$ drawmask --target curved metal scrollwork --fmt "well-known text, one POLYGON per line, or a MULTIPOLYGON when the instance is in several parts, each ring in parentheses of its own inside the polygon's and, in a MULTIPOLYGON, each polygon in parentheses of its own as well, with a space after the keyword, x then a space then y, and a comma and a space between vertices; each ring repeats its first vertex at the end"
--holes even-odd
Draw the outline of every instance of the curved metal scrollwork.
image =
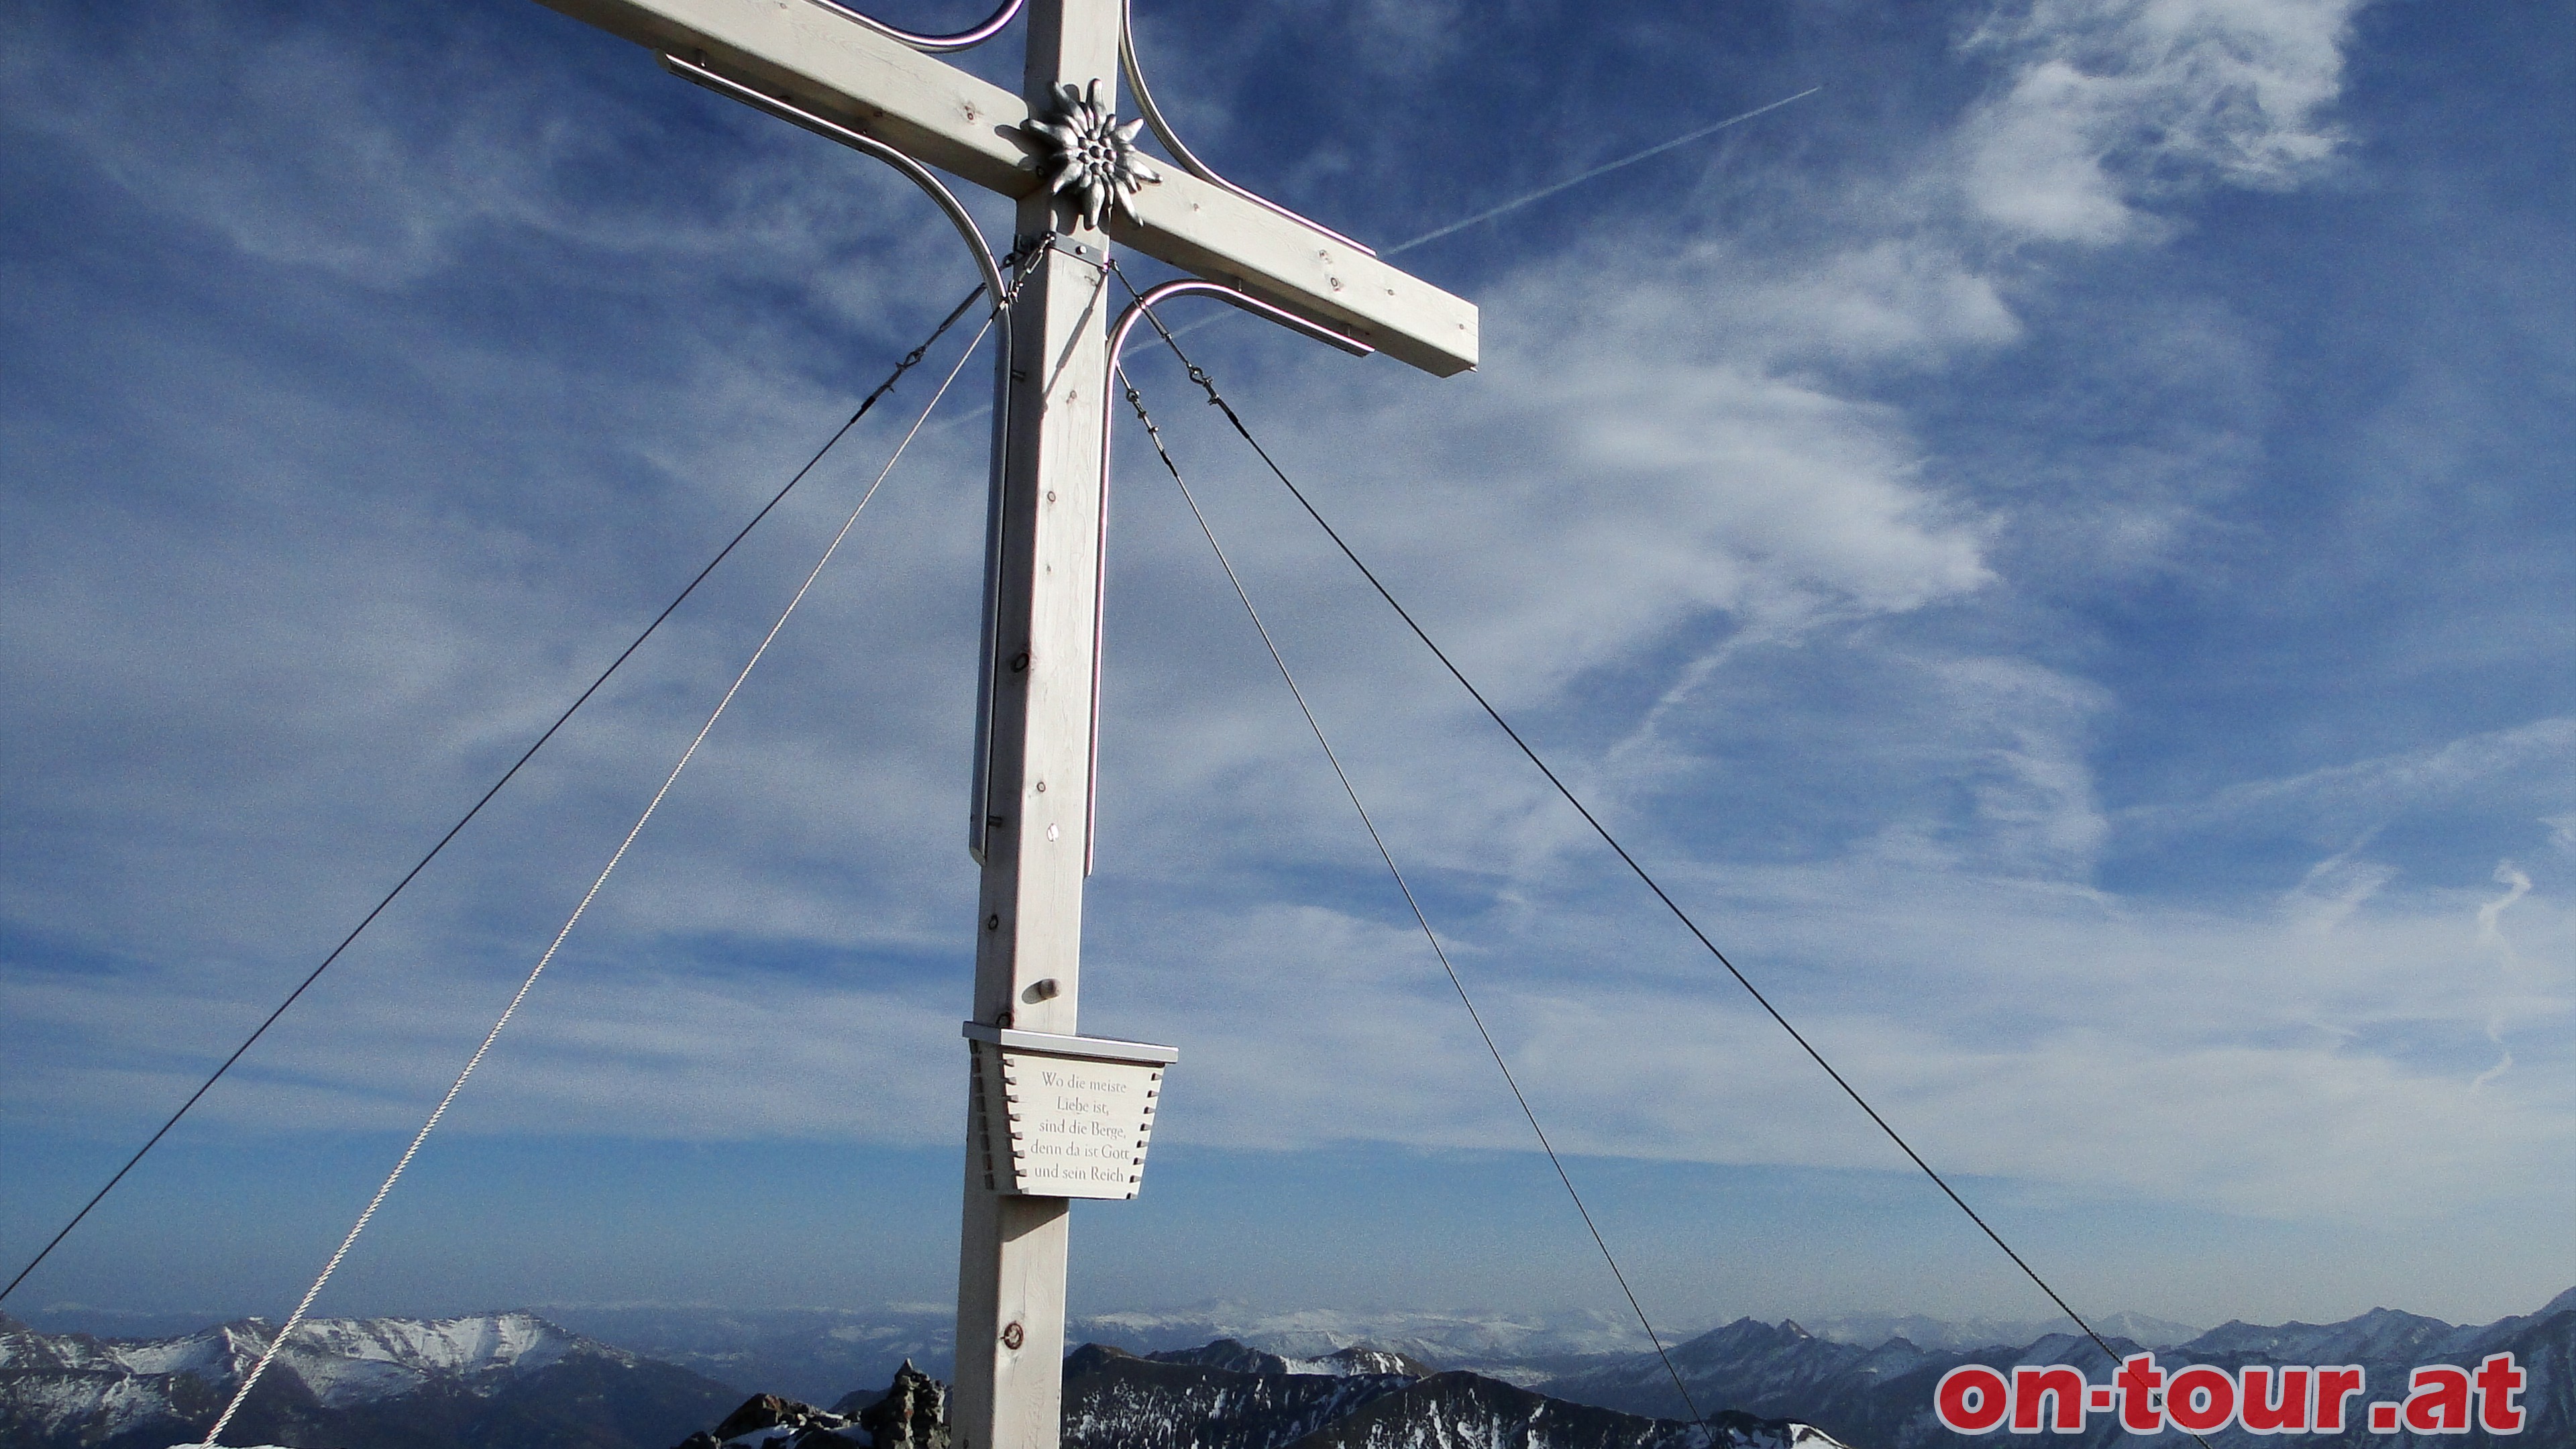
POLYGON ((1104 645, 1111 425, 1120 388, 1120 353, 1137 323, 1152 319, 1159 332, 1163 327, 1152 311, 1157 304, 1180 296, 1203 295, 1218 298, 1240 309, 1355 356, 1367 356, 1377 351, 1371 344, 1299 316, 1219 282, 1185 277, 1152 287, 1134 300, 1109 330, 1107 341, 1111 383, 1102 388, 1101 472, 1097 496, 1100 516, 1095 530, 1099 551, 1095 564, 1092 689, 1090 708, 1090 795, 1085 808, 1084 869, 1087 876, 1093 868, 1096 845, 1100 720, 1101 716, 1100 655, 1104 645))
POLYGON ((898 150, 861 133, 725 77, 705 67, 666 53, 660 57, 665 68, 682 78, 850 148, 875 157, 899 171, 935 201, 972 252, 995 308, 1007 321, 1010 288, 1003 280, 998 263, 972 218, 952 191, 923 165, 898 150))
MULTIPOLYGON (((1250 203, 1312 229, 1363 254, 1376 255, 1371 248, 1231 182, 1198 157, 1182 142, 1155 102, 1143 76, 1133 41, 1132 0, 1123 0, 1121 17, 1120 58, 1122 72, 1146 125, 1185 171, 1250 203)), ((867 14, 840 0, 817 0, 826 7, 879 34, 918 51, 935 54, 960 52, 987 42, 1007 27, 1025 5, 1025 0, 1004 0, 992 16, 968 30, 947 35, 926 35, 902 29, 867 14)))
POLYGON ((1146 84, 1134 46, 1132 0, 1126 0, 1122 7, 1120 58, 1124 76, 1146 125, 1183 169, 1206 182, 1284 218, 1310 228, 1364 254, 1375 256, 1373 249, 1227 180, 1194 155, 1180 140, 1156 104, 1146 84))
POLYGON ((1023 6, 1025 0, 1006 0, 994 14, 970 30, 942 36, 923 35, 903 30, 865 14, 838 0, 819 0, 827 7, 886 37, 925 53, 952 53, 972 48, 989 40, 1007 26, 1023 6))

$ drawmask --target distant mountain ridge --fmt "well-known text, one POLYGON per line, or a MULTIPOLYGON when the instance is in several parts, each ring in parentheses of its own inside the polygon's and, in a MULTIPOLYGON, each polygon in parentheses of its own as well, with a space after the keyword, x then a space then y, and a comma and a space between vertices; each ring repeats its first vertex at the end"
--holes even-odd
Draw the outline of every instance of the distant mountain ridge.
POLYGON ((1226 1369, 1254 1374, 1341 1377, 1394 1375, 1417 1379, 1431 1376, 1436 1371, 1407 1355, 1363 1345, 1344 1348, 1318 1358, 1289 1358, 1259 1350, 1227 1337, 1193 1349, 1173 1350, 1143 1355, 1149 1361, 1226 1369))
MULTIPOLYGON (((1801 1316, 1795 1321, 1818 1337, 1871 1350, 1900 1337, 1918 1348, 1961 1350, 1998 1345, 2031 1343, 2049 1335, 2081 1332, 2073 1319, 2065 1316, 2043 1320, 2011 1320, 1984 1318, 1949 1320, 1922 1315, 1852 1314, 1801 1316)), ((2130 1311, 2088 1317, 2091 1328, 2107 1337, 2125 1339, 2153 1350, 2187 1342, 2207 1330, 2203 1327, 2130 1311)))
MULTIPOLYGON (((1263 1310, 1222 1303, 1175 1310, 1074 1314, 1067 1323, 1067 1342, 1098 1342, 1142 1355, 1191 1349, 1227 1338, 1293 1362, 1317 1363, 1358 1345, 1404 1355, 1432 1369, 1465 1368, 1527 1386, 1540 1386, 1553 1376, 1606 1364, 1650 1346, 1633 1321, 1593 1312, 1263 1310)), ((825 1403, 854 1385, 883 1386, 906 1359, 935 1376, 946 1377, 953 1363, 953 1305, 899 1303, 864 1309, 800 1308, 746 1309, 687 1304, 539 1305, 535 1311, 575 1332, 678 1365, 749 1392, 771 1391, 810 1403, 825 1403)))
MULTIPOLYGON (((1857 1449, 1897 1449, 1964 1442, 1935 1421, 1932 1395, 1942 1373, 1972 1361, 2008 1371, 2017 1364, 2071 1364, 2099 1384, 2116 1365, 2094 1342, 2071 1333, 2048 1334, 2025 1344, 1932 1351, 1897 1337, 1868 1349, 1813 1334, 1791 1321, 1772 1325, 1745 1318, 1673 1347, 1672 1361, 1702 1411, 1718 1407, 1811 1423, 1857 1449)), ((2498 1443, 2558 1446, 2576 1444, 2576 1288, 2534 1312, 2484 1325, 2462 1325, 2382 1308, 2333 1324, 2260 1326, 2231 1321, 2157 1353, 2166 1369, 2202 1362, 2233 1371, 2250 1363, 2360 1364, 2368 1371, 2371 1396, 2402 1395, 2412 1367, 2434 1363, 2473 1364, 2489 1353, 2512 1352, 2530 1378, 2521 1401, 2530 1417, 2524 1433, 2498 1443)), ((1551 1396, 1652 1417, 1681 1414, 1681 1399, 1661 1358, 1648 1353, 1548 1381, 1551 1396)), ((2342 1435, 2297 1435, 2304 1445, 2486 1445, 2483 1429, 2464 1436, 2369 1435, 2357 1427, 2342 1435)), ((2142 1442, 2099 1416, 2083 1435, 2049 1435, 2049 1443, 2088 1448, 2142 1442)), ((2205 1436, 2214 1449, 2276 1448, 2284 1439, 2232 1430, 2205 1436)), ((2106 1334, 2122 1355, 2152 1346, 2106 1334)))
MULTIPOLYGON (((1459 1449, 1507 1442, 1515 1449, 1751 1449, 1758 1445, 1900 1449, 1957 1442, 1931 1418, 1938 1377, 1961 1364, 2071 1363, 2101 1383, 2114 1364, 2098 1345, 2068 1332, 1963 1349, 1924 1346, 1899 1336, 1865 1347, 1785 1322, 1742 1319, 1673 1346, 1670 1357, 1717 1437, 1702 1434, 1655 1353, 1580 1354, 1518 1365, 1543 1391, 1381 1346, 1349 1342, 1303 1356, 1234 1336, 1140 1356, 1111 1345, 1088 1345, 1067 1361, 1066 1449, 1459 1449)), ((727 1418, 746 1388, 574 1332, 529 1312, 436 1319, 342 1319, 311 1322, 284 1351, 228 1437, 235 1442, 376 1449, 664 1449, 727 1418)), ((41 1332, 0 1313, 0 1449, 161 1449, 198 1438, 275 1330, 254 1319, 148 1341, 41 1332)), ((2531 1314, 2470 1326, 2382 1308, 2334 1324, 2222 1324, 2157 1352, 2167 1370, 2198 1362, 2233 1370, 2250 1363, 2362 1364, 2373 1396, 2402 1395, 2408 1368, 2511 1352, 2529 1376, 2522 1402, 2530 1419, 2515 1445, 2576 1445, 2576 1288, 2531 1314)), ((813 1400, 850 1416, 879 1396, 845 1386, 888 1383, 887 1375, 841 1379, 813 1400)), ((1408 1323, 1446 1322, 1487 1352, 1503 1334, 1462 1316, 1390 1315, 1408 1323)), ((874 1346, 887 1338, 854 1315, 835 1315, 833 1342, 874 1346)), ((2305 1444, 2409 1446, 2415 1439, 2354 1432, 2300 1436, 2305 1444)), ((2099 1417, 2084 1434, 2050 1441, 2094 1447, 2134 1442, 2099 1417)), ((2210 1434, 2213 1449, 2278 1448, 2269 1436, 2210 1434)), ((1299 1329, 1328 1344, 1358 1317, 1299 1329)), ((1559 1347, 1517 1323, 1503 1321, 1531 1347, 1559 1347)), ((2112 1335, 2113 1356, 2143 1346, 2112 1335)), ((2485 1445, 2476 1432, 2439 1443, 2485 1445)))
POLYGON ((1318 1361, 1347 1348, 1364 1347, 1399 1354, 1436 1369, 1469 1369, 1515 1383, 1540 1384, 1554 1375, 1614 1361, 1651 1347, 1633 1320, 1604 1312, 1384 1311, 1304 1310, 1270 1313, 1227 1303, 1204 1308, 1158 1312, 1129 1311, 1081 1316, 1068 1324, 1068 1336, 1144 1354, 1180 1349, 1228 1338, 1289 1360, 1318 1361))
POLYGON ((680 1366, 746 1392, 768 1392, 826 1405, 854 1387, 883 1388, 906 1361, 937 1377, 948 1377, 953 1359, 953 1305, 896 1303, 861 1310, 807 1307, 746 1310, 698 1305, 541 1305, 536 1311, 578 1333, 680 1366))

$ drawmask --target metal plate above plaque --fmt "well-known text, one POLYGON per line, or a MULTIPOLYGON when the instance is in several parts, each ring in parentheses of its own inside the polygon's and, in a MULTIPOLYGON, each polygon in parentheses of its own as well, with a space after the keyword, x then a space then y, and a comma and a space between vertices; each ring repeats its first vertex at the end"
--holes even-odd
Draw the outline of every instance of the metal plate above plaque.
POLYGON ((1178 1056, 1177 1048, 1118 1040, 1029 1032, 965 1022, 973 1066, 973 1132, 983 1153, 987 1188, 1013 1195, 1123 1200, 1137 1195, 1164 1071, 1178 1056))

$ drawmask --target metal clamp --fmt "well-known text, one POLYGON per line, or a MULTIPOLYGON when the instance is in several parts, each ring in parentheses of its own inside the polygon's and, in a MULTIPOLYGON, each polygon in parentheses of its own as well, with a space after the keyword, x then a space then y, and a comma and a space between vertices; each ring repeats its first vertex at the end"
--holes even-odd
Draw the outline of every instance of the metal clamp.
POLYGON ((1113 1039, 1026 1031, 969 1021, 962 1024, 962 1037, 1001 1048, 1084 1060, 1166 1066, 1177 1061, 1180 1052, 1177 1047, 1113 1039))

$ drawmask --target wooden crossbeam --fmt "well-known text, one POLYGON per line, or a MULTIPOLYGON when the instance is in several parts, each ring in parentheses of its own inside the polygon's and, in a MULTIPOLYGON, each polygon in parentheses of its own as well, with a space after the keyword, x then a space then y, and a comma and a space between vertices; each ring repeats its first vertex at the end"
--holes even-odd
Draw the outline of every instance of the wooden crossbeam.
MULTIPOLYGON (((657 51, 673 54, 878 139, 930 165, 1004 196, 1022 198, 1042 181, 1013 132, 1030 114, 1021 97, 870 30, 816 0, 540 0, 551 8, 657 51)), ((1106 227, 1112 240, 1202 277, 1223 281, 1440 377, 1474 368, 1478 358, 1478 316, 1475 306, 1323 233, 1167 165, 1162 180, 1136 195, 1137 223, 1115 215, 1106 227)))

